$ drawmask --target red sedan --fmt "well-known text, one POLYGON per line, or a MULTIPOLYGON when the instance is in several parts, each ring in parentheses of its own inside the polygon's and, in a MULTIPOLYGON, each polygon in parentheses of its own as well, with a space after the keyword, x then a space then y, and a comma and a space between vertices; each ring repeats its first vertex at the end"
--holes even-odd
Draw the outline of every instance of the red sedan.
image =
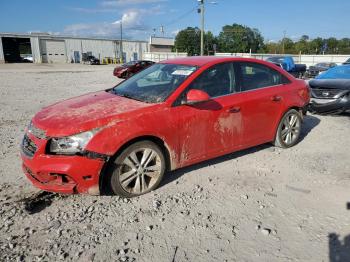
POLYGON ((35 186, 44 190, 65 193, 84 193, 97 194, 109 191, 125 197, 137 196, 155 189, 166 172, 236 151, 270 142, 279 147, 287 148, 296 144, 300 136, 303 114, 309 101, 309 93, 305 82, 296 79, 277 66, 260 60, 239 58, 191 57, 164 61, 148 68, 113 88, 70 99, 45 108, 35 115, 26 131, 22 145, 23 170, 28 178, 35 186))
POLYGON ((113 75, 119 78, 121 78, 125 79, 129 78, 133 75, 141 71, 154 64, 154 62, 150 61, 143 60, 141 61, 135 61, 129 62, 115 68, 113 72, 113 75))

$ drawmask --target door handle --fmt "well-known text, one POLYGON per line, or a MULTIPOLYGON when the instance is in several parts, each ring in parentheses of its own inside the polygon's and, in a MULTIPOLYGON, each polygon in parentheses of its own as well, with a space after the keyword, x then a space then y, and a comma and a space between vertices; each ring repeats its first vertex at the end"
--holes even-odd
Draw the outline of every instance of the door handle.
POLYGON ((228 109, 227 112, 230 113, 239 113, 240 111, 240 107, 232 107, 228 109))
POLYGON ((278 102, 282 100, 282 97, 280 96, 274 96, 270 99, 274 102, 278 102))

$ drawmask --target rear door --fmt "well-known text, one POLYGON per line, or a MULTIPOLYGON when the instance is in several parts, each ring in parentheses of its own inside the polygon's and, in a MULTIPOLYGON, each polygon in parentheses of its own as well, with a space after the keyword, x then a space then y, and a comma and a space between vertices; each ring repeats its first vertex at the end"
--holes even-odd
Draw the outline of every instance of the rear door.
POLYGON ((240 102, 240 106, 243 126, 242 137, 242 146, 247 147, 252 146, 272 141, 275 135, 276 127, 279 123, 281 114, 283 109, 285 84, 291 82, 279 72, 265 65, 252 62, 241 62, 236 64, 239 81, 240 93, 237 98, 240 102))

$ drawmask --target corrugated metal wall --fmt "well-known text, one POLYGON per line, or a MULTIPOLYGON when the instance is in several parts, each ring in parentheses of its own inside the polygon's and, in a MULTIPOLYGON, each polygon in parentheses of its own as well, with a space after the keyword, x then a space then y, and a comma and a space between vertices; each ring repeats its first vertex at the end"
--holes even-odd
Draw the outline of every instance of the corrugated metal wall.
POLYGON ((137 53, 137 59, 142 59, 144 53, 147 52, 148 52, 149 48, 148 47, 148 43, 144 42, 135 42, 123 41, 123 52, 127 53, 126 54, 126 61, 123 62, 127 62, 135 60, 134 59, 134 53, 137 53))
POLYGON ((30 37, 30 41, 31 45, 32 54, 34 62, 35 63, 42 63, 42 59, 40 51, 39 38, 37 37, 30 37))
MULTIPOLYGON (((74 39, 66 39, 66 49, 69 62, 70 61, 74 60, 74 51, 79 51, 81 59, 83 53, 92 52, 90 53, 101 60, 105 58, 120 58, 120 41, 110 40, 74 39)), ((134 60, 134 53, 138 53, 137 54, 138 59, 142 59, 143 53, 148 52, 148 43, 144 42, 123 41, 123 50, 126 54, 126 58, 127 62, 134 60)))
MULTIPOLYGON (((77 60, 82 61, 82 53, 92 52, 90 53, 101 60, 105 58, 114 58, 118 59, 121 58, 120 49, 120 40, 98 39, 78 38, 66 37, 62 36, 42 35, 9 34, 4 33, 0 37, 4 35, 8 37, 26 37, 30 38, 33 58, 35 63, 41 63, 46 62, 43 60, 42 47, 46 40, 57 41, 64 41, 65 45, 67 62, 69 63, 77 60)), ((126 56, 126 63, 135 59, 133 58, 142 59, 144 53, 149 52, 149 47, 148 42, 127 40, 123 40, 123 51, 126 56)), ((0 62, 4 60, 3 48, 0 40, 0 62)))
POLYGON ((72 61, 72 58, 74 61, 74 51, 78 51, 80 54, 80 60, 82 57, 82 53, 85 53, 90 52, 97 58, 102 59, 107 57, 114 58, 118 57, 117 48, 116 42, 112 40, 98 40, 78 39, 67 39, 65 40, 66 46, 66 50, 68 58, 68 61, 72 61))
POLYGON ((4 63, 5 62, 4 57, 3 48, 2 43, 2 39, 0 36, 0 63, 4 63))

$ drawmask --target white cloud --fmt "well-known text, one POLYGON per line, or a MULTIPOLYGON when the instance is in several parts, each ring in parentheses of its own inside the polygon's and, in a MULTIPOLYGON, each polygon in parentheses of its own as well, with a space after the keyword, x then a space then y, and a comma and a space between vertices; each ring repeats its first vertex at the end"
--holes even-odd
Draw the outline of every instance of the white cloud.
MULTIPOLYGON (((79 36, 89 36, 112 37, 119 37, 120 31, 120 20, 114 22, 92 23, 81 23, 69 25, 65 27, 63 33, 65 34, 79 36)), ((124 33, 126 37, 132 37, 137 35, 150 29, 143 20, 143 15, 144 11, 136 10, 126 11, 122 16, 123 28, 124 33)))
POLYGON ((123 27, 126 28, 132 29, 133 28, 138 28, 143 27, 142 18, 139 11, 133 10, 123 14, 122 19, 116 21, 112 23, 115 24, 119 24, 122 20, 123 27))
MULTIPOLYGON (((88 36, 111 37, 119 37, 120 31, 120 20, 122 20, 123 24, 123 30, 126 37, 145 37, 151 34, 151 27, 147 23, 148 17, 151 15, 156 15, 165 14, 162 5, 156 5, 149 8, 139 8, 125 9, 122 11, 121 8, 113 7, 110 8, 106 7, 102 7, 101 6, 95 9, 74 8, 71 10, 88 13, 105 12, 108 10, 114 10, 114 12, 122 12, 121 19, 113 22, 112 21, 96 23, 79 23, 66 26, 63 31, 64 34, 79 36, 88 36)), ((165 0, 148 0, 142 1, 136 0, 126 1, 134 4, 144 2, 152 3, 161 2, 165 0)), ((123 1, 109 1, 117 4, 124 3, 123 1)))

